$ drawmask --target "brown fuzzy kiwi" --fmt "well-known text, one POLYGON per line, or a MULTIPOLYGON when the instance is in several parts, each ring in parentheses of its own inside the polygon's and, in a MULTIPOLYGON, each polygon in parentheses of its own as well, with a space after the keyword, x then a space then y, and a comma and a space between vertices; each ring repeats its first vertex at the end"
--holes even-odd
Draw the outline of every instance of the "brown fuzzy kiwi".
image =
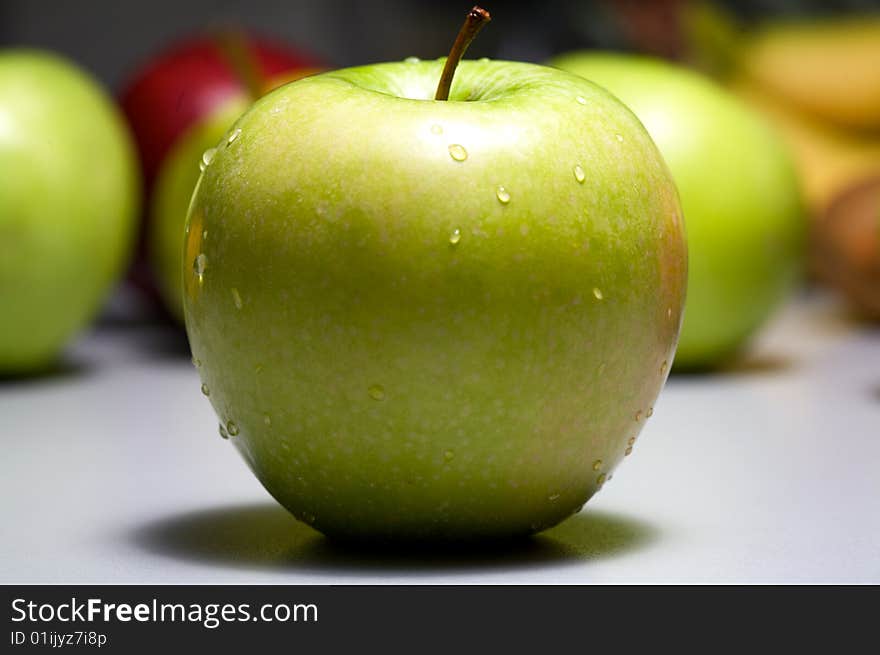
POLYGON ((858 312, 873 320, 880 321, 880 176, 871 176, 850 187, 836 197, 827 210, 813 225, 811 249, 812 267, 819 279, 843 293, 850 301, 858 312))

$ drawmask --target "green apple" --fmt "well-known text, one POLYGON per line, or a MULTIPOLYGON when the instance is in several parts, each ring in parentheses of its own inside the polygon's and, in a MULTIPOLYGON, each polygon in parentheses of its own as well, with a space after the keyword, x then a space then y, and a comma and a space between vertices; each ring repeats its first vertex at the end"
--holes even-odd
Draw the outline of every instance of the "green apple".
POLYGON ((672 64, 636 56, 601 53, 577 52, 553 60, 552 65, 585 77, 611 90, 639 116, 668 163, 680 193, 689 244, 689 273, 687 305, 676 359, 676 369, 713 367, 736 352, 792 290, 802 268, 806 224, 797 175, 789 153, 775 132, 744 104, 709 79, 672 64))
POLYGON ((194 359, 222 427, 266 489, 293 514, 328 535, 355 538, 470 538, 526 534, 546 528, 574 513, 600 488, 634 443, 666 378, 678 335, 686 281, 686 251, 677 192, 662 157, 636 117, 609 93, 582 78, 543 66, 495 61, 461 62, 447 102, 432 99, 444 60, 379 64, 321 74, 289 84, 264 97, 239 119, 217 149, 204 154, 206 165, 190 206, 185 236, 184 309, 194 359))
POLYGON ((0 170, 2 177, 0 205, 0 374, 18 374, 48 367, 72 335, 94 316, 125 263, 133 235, 138 202, 139 183, 133 146, 127 128, 111 100, 93 79, 70 63, 46 52, 17 50, 0 53, 0 170))

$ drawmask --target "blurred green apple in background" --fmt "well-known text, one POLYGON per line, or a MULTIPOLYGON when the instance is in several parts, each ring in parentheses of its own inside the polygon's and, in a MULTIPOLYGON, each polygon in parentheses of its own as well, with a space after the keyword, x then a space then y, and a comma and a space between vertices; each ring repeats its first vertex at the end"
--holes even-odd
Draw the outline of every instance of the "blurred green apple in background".
POLYGON ((790 154, 775 132, 739 100, 706 77, 669 63, 636 56, 605 53, 576 52, 553 59, 552 65, 585 77, 610 90, 636 113, 649 131, 671 169, 681 196, 689 247, 689 273, 687 305, 676 360, 676 368, 703 368, 713 366, 732 355, 790 293, 801 273, 807 228, 798 180, 790 154))
POLYGON ((35 51, 4 51, 0 56, 0 267, 0 374, 19 374, 48 367, 74 333, 96 315, 102 301, 124 267, 133 235, 138 205, 139 180, 131 137, 112 101, 92 78, 70 63, 54 55, 35 51))
POLYGON ((677 192, 661 155, 636 117, 606 91, 577 76, 543 66, 495 61, 462 62, 447 101, 432 99, 445 61, 412 61, 327 72, 286 85, 261 99, 239 119, 217 148, 208 152, 187 220, 184 263, 184 304, 188 334, 206 393, 221 420, 220 434, 231 440, 268 491, 294 515, 328 535, 359 538, 464 538, 518 535, 545 529, 574 513, 598 490, 632 447, 666 378, 678 335, 686 281, 686 250, 677 192))

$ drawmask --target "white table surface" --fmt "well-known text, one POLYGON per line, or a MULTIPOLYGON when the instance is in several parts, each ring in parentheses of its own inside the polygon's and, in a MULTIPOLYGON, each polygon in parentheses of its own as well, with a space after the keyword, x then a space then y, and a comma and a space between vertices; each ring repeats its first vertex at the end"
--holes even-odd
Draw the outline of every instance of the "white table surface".
POLYGON ((730 371, 706 376, 673 376, 664 390, 633 454, 579 515, 537 538, 498 549, 449 553, 356 551, 337 546, 291 518, 271 500, 229 444, 217 437, 216 422, 180 335, 160 326, 103 325, 80 338, 70 350, 67 366, 56 374, 22 381, 0 380, 0 507, 0 583, 304 583, 880 583, 880 330, 849 321, 834 301, 815 297, 791 303, 763 332, 747 358, 730 371))

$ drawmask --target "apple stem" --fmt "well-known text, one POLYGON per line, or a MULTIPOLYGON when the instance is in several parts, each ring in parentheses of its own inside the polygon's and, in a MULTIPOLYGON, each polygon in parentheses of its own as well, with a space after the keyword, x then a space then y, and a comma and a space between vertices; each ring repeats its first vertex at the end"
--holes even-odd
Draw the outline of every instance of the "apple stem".
POLYGON ((218 33, 215 40, 222 55, 233 70, 236 77, 244 87, 251 100, 255 100, 261 97, 267 90, 267 81, 262 73, 262 69, 246 38, 241 32, 230 30, 218 33))
POLYGON ((450 89, 455 71, 466 50, 483 26, 491 20, 489 12, 478 6, 474 6, 468 13, 446 60, 435 95, 435 100, 444 101, 448 100, 450 89))

